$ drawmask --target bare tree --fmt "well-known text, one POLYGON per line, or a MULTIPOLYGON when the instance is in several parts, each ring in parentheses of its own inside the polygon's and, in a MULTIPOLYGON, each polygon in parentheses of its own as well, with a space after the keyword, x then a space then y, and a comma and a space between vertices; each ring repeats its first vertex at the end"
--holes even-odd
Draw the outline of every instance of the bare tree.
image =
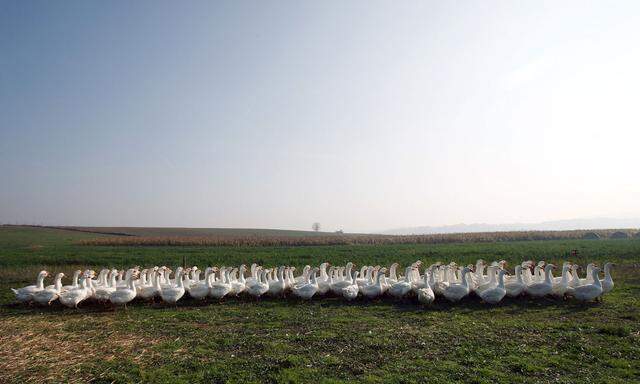
POLYGON ((316 222, 314 222, 312 226, 312 229, 316 232, 318 232, 320 229, 321 228, 320 223, 316 222))

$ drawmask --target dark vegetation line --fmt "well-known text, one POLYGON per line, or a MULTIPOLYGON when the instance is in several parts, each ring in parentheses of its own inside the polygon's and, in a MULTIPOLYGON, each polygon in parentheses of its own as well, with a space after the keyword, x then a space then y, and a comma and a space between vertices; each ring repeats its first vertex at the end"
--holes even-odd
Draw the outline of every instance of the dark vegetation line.
POLYGON ((352 235, 300 236, 296 237, 288 236, 222 236, 218 235, 204 236, 133 236, 100 238, 77 241, 77 244, 96 246, 304 246, 327 245, 373 245, 404 244, 431 244, 454 243, 526 241, 537 240, 592 239, 609 238, 613 239, 640 238, 640 232, 635 229, 603 229, 597 230, 539 231, 486 232, 480 233, 463 233, 416 235, 352 235))
POLYGON ((119 232, 115 232, 99 231, 74 227, 55 226, 37 225, 20 224, 18 225, 8 224, 4 224, 1 226, 10 227, 26 227, 41 228, 71 231, 87 233, 91 233, 109 235, 119 236, 132 237, 137 236, 133 234, 119 232))

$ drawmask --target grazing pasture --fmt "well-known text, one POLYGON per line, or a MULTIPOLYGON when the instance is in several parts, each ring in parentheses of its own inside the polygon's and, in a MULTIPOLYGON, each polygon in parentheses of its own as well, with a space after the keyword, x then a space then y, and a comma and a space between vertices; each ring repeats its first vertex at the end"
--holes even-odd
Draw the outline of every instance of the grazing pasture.
POLYGON ((625 383, 640 381, 640 239, 473 242, 426 244, 360 244, 304 246, 169 246, 98 245, 84 240, 115 238, 109 235, 46 228, 0 227, 0 382, 208 382, 327 382, 523 383, 527 382, 554 383, 596 382, 625 383), (430 308, 421 307, 415 300, 396 301, 387 299, 346 303, 340 298, 326 298, 304 302, 298 300, 230 298, 222 302, 183 300, 176 307, 142 302, 132 303, 127 310, 83 302, 77 311, 55 304, 49 307, 14 305, 10 288, 30 284, 40 269, 71 274, 76 268, 90 268, 164 265, 175 266, 186 260, 187 265, 234 265, 256 262, 269 266, 284 264, 300 267, 321 262, 389 265, 396 260, 404 266, 419 259, 428 264, 437 260, 470 263, 478 259, 518 262, 528 259, 558 262, 569 260, 578 263, 614 261, 619 265, 612 272, 616 287, 602 302, 584 305, 571 301, 518 299, 505 301, 496 306, 482 305, 476 297, 453 305, 440 299, 430 308))

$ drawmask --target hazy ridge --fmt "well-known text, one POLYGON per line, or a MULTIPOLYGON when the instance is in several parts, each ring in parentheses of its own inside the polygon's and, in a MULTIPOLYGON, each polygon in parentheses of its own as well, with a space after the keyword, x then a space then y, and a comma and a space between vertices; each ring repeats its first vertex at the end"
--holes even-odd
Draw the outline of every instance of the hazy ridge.
POLYGON ((441 226, 424 226, 400 228, 382 231, 377 233, 392 235, 447 234, 445 233, 472 233, 479 232, 524 231, 549 230, 576 230, 595 229, 618 228, 640 228, 640 218, 591 218, 587 219, 576 219, 549 221, 534 223, 485 224, 487 223, 460 224, 441 226))

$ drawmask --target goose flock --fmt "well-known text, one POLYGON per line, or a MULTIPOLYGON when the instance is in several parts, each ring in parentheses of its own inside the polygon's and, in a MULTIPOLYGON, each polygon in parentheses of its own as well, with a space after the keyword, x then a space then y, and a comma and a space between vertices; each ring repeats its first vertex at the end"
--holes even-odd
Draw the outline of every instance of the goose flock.
POLYGON ((124 305, 137 298, 144 300, 160 300, 171 305, 187 296, 197 300, 209 298, 220 300, 228 296, 249 295, 257 299, 263 295, 282 298, 291 295, 304 299, 330 295, 342 297, 348 301, 360 297, 372 299, 387 295, 397 299, 415 297, 421 304, 432 304, 438 296, 452 302, 457 302, 473 293, 487 304, 497 304, 506 296, 515 298, 526 295, 535 298, 550 296, 563 299, 572 298, 583 302, 596 300, 613 289, 614 284, 610 272, 613 263, 604 263, 604 278, 600 279, 601 270, 594 262, 587 265, 584 279, 579 276, 579 265, 566 262, 562 265, 561 276, 553 277, 556 265, 539 262, 526 261, 516 266, 513 276, 506 271, 506 261, 498 261, 488 264, 479 259, 475 265, 459 266, 454 263, 434 263, 420 273, 422 263, 418 261, 406 267, 403 274, 398 273, 399 263, 394 263, 389 268, 378 266, 362 266, 359 270, 351 261, 344 266, 332 266, 325 262, 316 267, 305 266, 300 275, 295 275, 296 268, 287 265, 269 269, 253 263, 248 270, 244 264, 239 267, 208 267, 203 271, 195 266, 188 268, 178 267, 174 272, 165 266, 142 269, 136 267, 123 271, 104 269, 97 274, 92 270, 74 272, 71 285, 62 285, 63 272, 56 274, 52 285, 44 286, 44 279, 50 274, 43 270, 37 275, 36 284, 12 290, 18 302, 45 305, 58 301, 64 306, 77 308, 85 300, 124 305))

